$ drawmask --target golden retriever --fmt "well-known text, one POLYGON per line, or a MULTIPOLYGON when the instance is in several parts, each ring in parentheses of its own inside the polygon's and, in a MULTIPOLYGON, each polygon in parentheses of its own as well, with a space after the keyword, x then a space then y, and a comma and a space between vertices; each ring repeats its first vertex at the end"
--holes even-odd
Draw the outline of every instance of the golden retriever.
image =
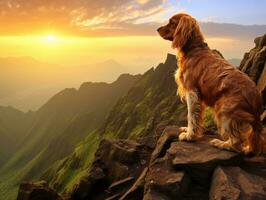
POLYGON ((197 22, 194 18, 187 14, 181 13, 172 17, 167 25, 161 27, 157 30, 162 38, 172 41, 172 47, 177 49, 178 63, 178 69, 176 75, 176 80, 178 87, 178 95, 187 102, 188 114, 188 124, 187 128, 183 128, 178 138, 182 141, 192 141, 202 137, 203 131, 203 121, 202 116, 205 106, 209 106, 214 109, 218 130, 223 140, 214 139, 209 142, 216 147, 229 150, 246 153, 259 153, 262 151, 264 142, 262 135, 263 127, 260 118, 263 109, 261 96, 254 82, 245 74, 231 65, 219 55, 211 50, 205 42, 197 22))

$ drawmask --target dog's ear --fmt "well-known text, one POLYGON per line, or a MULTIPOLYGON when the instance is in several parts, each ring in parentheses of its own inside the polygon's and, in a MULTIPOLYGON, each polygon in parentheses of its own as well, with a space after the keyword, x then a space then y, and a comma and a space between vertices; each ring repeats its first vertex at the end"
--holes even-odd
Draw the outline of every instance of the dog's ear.
POLYGON ((184 16, 182 17, 181 17, 175 31, 173 39, 173 43, 172 44, 173 48, 177 48, 181 49, 186 43, 190 37, 191 37, 196 25, 196 20, 189 16, 184 16))

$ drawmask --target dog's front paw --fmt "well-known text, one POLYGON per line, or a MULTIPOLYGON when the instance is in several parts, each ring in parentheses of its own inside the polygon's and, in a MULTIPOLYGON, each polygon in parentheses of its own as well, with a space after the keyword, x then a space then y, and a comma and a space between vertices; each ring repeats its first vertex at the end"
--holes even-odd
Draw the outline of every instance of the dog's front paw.
POLYGON ((194 141, 198 138, 197 137, 195 134, 188 131, 184 132, 186 131, 182 132, 179 134, 179 140, 182 141, 194 141))
POLYGON ((180 133, 185 132, 187 132, 188 128, 189 127, 180 127, 179 130, 180 133))
POLYGON ((188 132, 181 132, 179 135, 179 140, 182 141, 187 141, 188 140, 187 133, 188 132))

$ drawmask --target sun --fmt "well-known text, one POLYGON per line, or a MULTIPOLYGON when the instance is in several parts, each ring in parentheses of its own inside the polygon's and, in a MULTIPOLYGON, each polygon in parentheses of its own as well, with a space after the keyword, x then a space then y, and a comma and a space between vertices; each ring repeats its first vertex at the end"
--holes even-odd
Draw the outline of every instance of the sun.
POLYGON ((48 35, 44 37, 44 41, 48 43, 52 43, 57 41, 57 37, 53 35, 48 35))

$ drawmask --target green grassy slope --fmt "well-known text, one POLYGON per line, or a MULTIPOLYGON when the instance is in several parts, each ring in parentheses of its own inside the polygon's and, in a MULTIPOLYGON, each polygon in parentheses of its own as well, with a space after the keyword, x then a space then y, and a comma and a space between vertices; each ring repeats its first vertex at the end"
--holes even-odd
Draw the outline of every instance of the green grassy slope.
POLYGON ((11 155, 20 147, 22 140, 26 137, 27 131, 27 129, 30 123, 32 117, 32 113, 25 113, 11 107, 1 107, 0 105, 0 166, 2 166, 11 155))
POLYGON ((125 74, 119 77, 116 81, 110 84, 104 83, 84 83, 78 90, 72 89, 66 89, 56 95, 52 98, 42 107, 34 115, 30 125, 27 131, 27 137, 23 140, 22 144, 16 153, 0 167, 0 200, 14 199, 15 190, 20 182, 39 178, 43 171, 47 169, 54 162, 63 158, 74 150, 75 145, 85 138, 88 133, 96 129, 101 125, 109 111, 116 102, 121 96, 125 95, 128 90, 140 77, 139 75, 134 76, 125 74))
POLYGON ((185 105, 181 103, 179 99, 176 95, 176 91, 177 87, 175 82, 174 75, 177 67, 176 62, 176 57, 169 54, 165 62, 160 64, 155 69, 151 69, 145 73, 137 83, 130 89, 128 93, 117 102, 110 112, 104 124, 98 129, 89 133, 86 140, 82 141, 68 157, 57 162, 42 175, 42 178, 48 181, 50 185, 63 194, 71 191, 74 185, 78 182, 80 178, 87 173, 101 139, 106 138, 134 138, 148 136, 149 134, 153 134, 157 126, 170 124, 185 125, 186 123, 186 109, 185 105))

